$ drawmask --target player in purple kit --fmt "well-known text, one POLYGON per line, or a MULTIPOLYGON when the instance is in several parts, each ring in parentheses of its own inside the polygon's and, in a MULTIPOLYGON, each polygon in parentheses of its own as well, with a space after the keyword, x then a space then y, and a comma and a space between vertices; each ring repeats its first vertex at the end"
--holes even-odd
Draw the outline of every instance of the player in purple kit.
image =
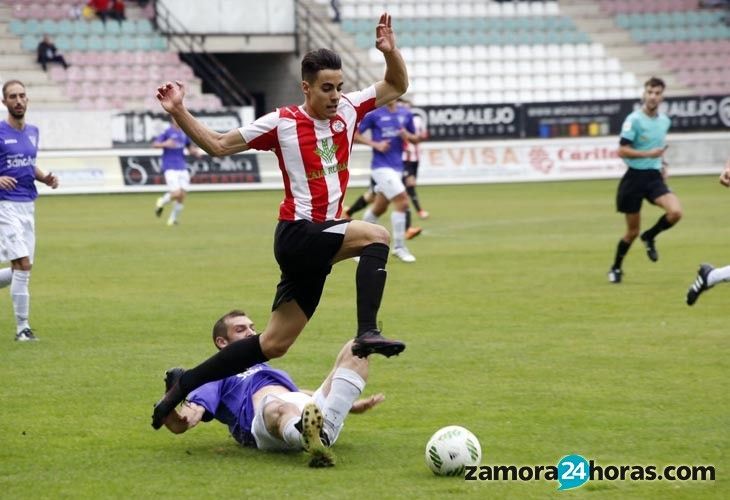
POLYGON ((198 158, 201 154, 199 149, 187 136, 178 125, 173 117, 171 119, 171 125, 153 141, 152 147, 163 149, 161 160, 162 169, 169 191, 157 200, 155 212, 157 218, 161 216, 165 205, 174 200, 173 209, 167 221, 168 226, 178 224, 178 219, 184 207, 184 201, 190 185, 190 176, 185 159, 185 149, 198 158))
MULTIPOLYGON (((265 363, 256 364, 240 374, 205 384, 189 394, 180 408, 170 413, 164 420, 164 424, 171 432, 182 433, 203 421, 217 420, 227 425, 233 438, 244 446, 251 446, 266 451, 279 451, 306 450, 312 457, 309 466, 320 467, 334 465, 334 459, 328 448, 338 439, 347 413, 361 413, 380 403, 385 398, 381 393, 362 399, 358 399, 365 386, 369 365, 368 358, 359 358, 352 354, 351 340, 341 349, 333 369, 319 388, 313 393, 301 391, 286 372, 271 367, 265 363)), ((218 350, 237 340, 257 335, 253 322, 241 310, 233 310, 219 319, 213 329, 213 340, 218 350)), ((177 368, 169 370, 166 375, 166 388, 172 387, 184 370, 177 368)))
POLYGON ((9 261, 12 266, 0 270, 0 288, 10 286, 10 291, 16 323, 16 341, 28 341, 37 340, 29 324, 30 297, 29 290, 30 273, 32 266, 35 248, 34 215, 34 201, 37 196, 35 181, 41 182, 55 189, 58 185, 58 179, 51 173, 46 174, 36 166, 36 162, 39 134, 37 127, 24 123, 28 100, 24 84, 17 80, 8 80, 2 87, 3 103, 8 109, 8 119, 0 122, 0 261, 9 261))
POLYGON ((389 203, 393 203, 394 209, 391 215, 393 254, 404 262, 415 262, 415 258, 405 245, 409 199, 402 180, 404 167, 402 155, 405 139, 416 144, 422 139, 417 135, 412 114, 409 110, 399 106, 395 100, 382 107, 368 113, 360 124, 356 141, 373 147, 373 155, 371 164, 376 196, 372 206, 366 210, 362 220, 373 223, 377 223, 379 216, 385 212, 389 203), (370 139, 363 135, 369 129, 370 139))

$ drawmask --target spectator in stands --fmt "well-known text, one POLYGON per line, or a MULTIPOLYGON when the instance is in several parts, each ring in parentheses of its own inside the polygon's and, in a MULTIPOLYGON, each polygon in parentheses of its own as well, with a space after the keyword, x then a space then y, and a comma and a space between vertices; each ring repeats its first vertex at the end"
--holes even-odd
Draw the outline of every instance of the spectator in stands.
POLYGON ((114 18, 121 24, 126 18, 125 5, 123 0, 112 0, 112 3, 110 11, 110 17, 114 18))
POLYGON ((110 0, 88 0, 87 6, 91 7, 94 11, 96 16, 98 17, 105 23, 108 16, 112 13, 110 12, 111 8, 110 0))
POLYGON ((47 71, 47 63, 52 62, 62 64, 66 69, 69 66, 62 55, 60 54, 48 35, 44 35, 42 41, 38 44, 37 51, 37 62, 40 63, 44 71, 47 71))
POLYGON ((341 22, 340 11, 339 6, 340 8, 340 1, 338 0, 330 0, 330 5, 333 11, 333 17, 332 21, 336 23, 340 23, 341 22))
POLYGON ((83 9, 84 7, 82 3, 72 3, 68 5, 68 18, 75 20, 81 19, 83 15, 83 9))

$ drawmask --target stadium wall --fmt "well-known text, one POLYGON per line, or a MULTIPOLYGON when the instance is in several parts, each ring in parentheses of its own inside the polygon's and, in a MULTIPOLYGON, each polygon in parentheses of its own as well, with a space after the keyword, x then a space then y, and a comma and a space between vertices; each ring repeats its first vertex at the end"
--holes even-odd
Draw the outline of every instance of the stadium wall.
MULTIPOLYGON (((549 181, 610 178, 619 178, 625 168, 617 153, 617 137, 595 137, 597 138, 438 142, 423 143, 419 180, 423 185, 549 181)), ((157 192, 166 190, 160 171, 159 150, 145 148, 141 149, 124 149, 45 151, 39 152, 39 166, 58 175, 62 186, 55 192, 43 185, 38 185, 40 194, 67 194, 157 192)), ((192 191, 281 189, 281 179, 275 156, 269 152, 249 152, 227 158, 188 158, 193 177, 192 191)), ((669 134, 667 141, 669 145, 666 155, 671 175, 693 175, 718 173, 730 154, 730 132, 711 132, 692 134, 669 134)), ((350 167, 353 188, 369 184, 371 150, 358 144, 353 149, 350 167)))

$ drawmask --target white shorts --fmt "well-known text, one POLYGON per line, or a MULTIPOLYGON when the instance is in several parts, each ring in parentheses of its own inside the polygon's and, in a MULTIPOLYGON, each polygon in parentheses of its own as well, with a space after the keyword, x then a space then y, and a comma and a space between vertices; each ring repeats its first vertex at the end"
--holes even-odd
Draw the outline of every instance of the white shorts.
POLYGON ((34 222, 34 202, 22 202, 0 201, 0 262, 6 262, 28 256, 33 263, 35 245, 34 222))
POLYGON ((372 178, 375 182, 375 192, 383 194, 389 201, 398 195, 406 191, 405 187, 402 180, 402 172, 389 167, 380 167, 372 170, 372 178))
MULTIPOLYGON (((295 446, 291 446, 282 439, 274 436, 267 430, 264 419, 264 407, 275 399, 288 403, 294 404, 301 412, 306 404, 312 401, 321 409, 324 407, 325 397, 321 385, 312 396, 299 392, 293 392, 274 394, 270 394, 264 397, 260 405, 255 409, 255 413, 251 428, 251 433, 256 441, 257 449, 267 451, 283 451, 302 450, 301 445, 295 446)), ((337 430, 337 435, 332 437, 330 445, 335 442, 342 427, 337 430)))
POLYGON ((167 185, 171 191, 175 191, 181 189, 185 191, 189 190, 190 182, 190 172, 186 169, 184 170, 166 170, 164 173, 165 180, 167 185))

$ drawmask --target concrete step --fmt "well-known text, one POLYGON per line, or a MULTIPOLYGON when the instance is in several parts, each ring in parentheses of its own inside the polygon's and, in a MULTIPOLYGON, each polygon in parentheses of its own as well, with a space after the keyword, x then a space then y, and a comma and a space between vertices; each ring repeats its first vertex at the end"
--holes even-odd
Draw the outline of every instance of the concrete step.
POLYGON ((7 55, 28 53, 21 48, 21 39, 16 37, 13 35, 0 35, 0 54, 7 55))
POLYGON ((39 67, 35 60, 34 55, 26 54, 10 54, 0 57, 0 72, 7 72, 8 70, 21 69, 30 69, 39 67))
POLYGON ((65 101, 68 99, 60 87, 50 82, 42 83, 32 86, 28 85, 28 97, 34 101, 65 101))
POLYGON ((7 73, 3 72, 2 76, 20 80, 29 86, 40 86, 57 85, 56 82, 51 81, 49 75, 41 70, 40 68, 36 68, 32 69, 17 69, 7 73))

